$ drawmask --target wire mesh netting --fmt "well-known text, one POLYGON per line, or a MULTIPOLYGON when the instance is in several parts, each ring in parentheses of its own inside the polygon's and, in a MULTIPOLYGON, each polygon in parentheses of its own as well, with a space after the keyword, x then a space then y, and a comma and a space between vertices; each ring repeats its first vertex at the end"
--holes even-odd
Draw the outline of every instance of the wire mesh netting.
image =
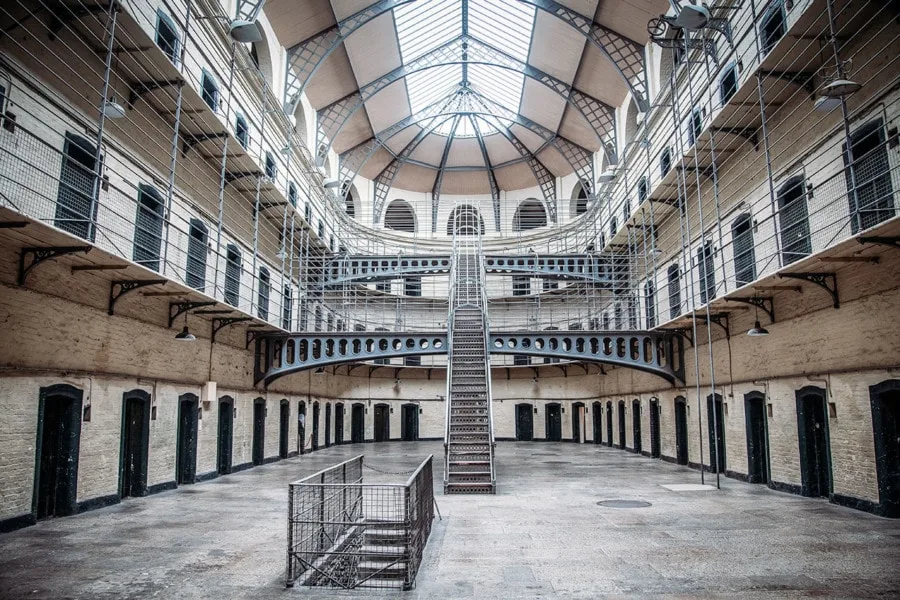
POLYGON ((364 456, 360 455, 289 485, 287 566, 285 579, 288 586, 299 585, 350 589, 359 587, 411 589, 414 585, 423 552, 430 533, 434 512, 432 457, 427 457, 404 484, 363 483, 364 456))

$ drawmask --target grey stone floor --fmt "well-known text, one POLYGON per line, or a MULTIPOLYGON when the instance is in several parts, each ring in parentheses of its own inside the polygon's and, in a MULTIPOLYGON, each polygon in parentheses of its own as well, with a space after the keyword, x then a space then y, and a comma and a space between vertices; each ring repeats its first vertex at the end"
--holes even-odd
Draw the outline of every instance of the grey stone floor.
MULTIPOLYGON (((698 597, 793 598, 799 597, 900 598, 900 523, 812 499, 806 499, 723 478, 721 490, 673 492, 660 485, 700 482, 698 472, 608 448, 589 445, 538 443, 498 443, 499 493, 495 496, 443 496, 440 491, 442 445, 428 442, 335 447, 222 478, 68 518, 53 520, 0 537, 0 598, 336 598, 395 597, 428 599, 461 598, 694 598, 698 597), (362 451, 374 466, 397 471, 411 468, 430 452, 436 456, 435 485, 442 521, 436 520, 414 591, 380 595, 368 591, 344 592, 305 588, 284 589, 281 580, 284 566, 286 483, 362 451), (604 508, 596 504, 606 498, 650 501, 651 507, 630 509, 604 508)), ((367 481, 404 479, 365 471, 367 481)))

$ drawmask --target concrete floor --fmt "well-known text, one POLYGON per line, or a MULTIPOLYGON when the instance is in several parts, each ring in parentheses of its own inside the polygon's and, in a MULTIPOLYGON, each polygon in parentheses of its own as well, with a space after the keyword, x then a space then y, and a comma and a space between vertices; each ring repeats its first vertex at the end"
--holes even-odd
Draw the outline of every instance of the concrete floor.
MULTIPOLYGON (((707 597, 782 598, 801 597, 900 598, 900 523, 816 500, 806 499, 723 478, 721 491, 670 491, 661 485, 699 482, 698 472, 608 448, 589 445, 538 443, 501 443, 497 446, 499 493, 495 496, 443 496, 440 492, 442 444, 428 442, 336 447, 147 498, 125 500, 121 505, 38 524, 0 537, 0 598, 350 598, 377 597, 432 598, 500 598, 707 597), (378 596, 372 591, 344 592, 307 588, 283 589, 286 483, 361 452, 378 468, 397 471, 414 467, 426 454, 434 453, 437 501, 444 520, 436 520, 414 591, 378 596), (652 503, 648 508, 603 508, 596 503, 606 499, 637 499, 652 503)), ((404 480, 366 470, 366 481, 404 480)))

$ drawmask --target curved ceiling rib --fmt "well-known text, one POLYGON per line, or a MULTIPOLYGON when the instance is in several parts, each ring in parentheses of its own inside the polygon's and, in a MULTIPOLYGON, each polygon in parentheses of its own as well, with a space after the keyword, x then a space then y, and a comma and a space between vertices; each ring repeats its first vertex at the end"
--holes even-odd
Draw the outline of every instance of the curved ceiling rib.
MULTIPOLYGON (((504 69, 519 73, 543 85, 562 98, 581 115, 596 135, 601 149, 608 153, 610 147, 615 147, 615 109, 566 83, 478 39, 462 35, 418 58, 363 86, 357 91, 317 111, 317 131, 316 158, 319 164, 323 163, 333 141, 340 133, 346 124, 370 99, 392 84, 414 73, 450 65, 482 65, 504 69)), ((614 163, 613 156, 606 156, 614 163)))

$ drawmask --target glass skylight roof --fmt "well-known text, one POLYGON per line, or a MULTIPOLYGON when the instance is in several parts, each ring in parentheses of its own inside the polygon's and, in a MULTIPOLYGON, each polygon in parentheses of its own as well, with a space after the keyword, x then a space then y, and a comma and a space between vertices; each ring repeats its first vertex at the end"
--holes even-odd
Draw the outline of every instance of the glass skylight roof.
MULTIPOLYGON (((527 61, 535 16, 535 7, 516 0, 419 0, 393 9, 402 59, 405 64, 463 35, 478 39, 522 61, 527 61)), ((411 111, 415 114, 458 89, 464 81, 476 92, 512 111, 518 111, 524 83, 524 75, 507 69, 481 64, 464 65, 458 64, 432 68, 412 73, 405 78, 411 111)), ((472 136, 477 134, 469 119, 462 119, 456 130, 455 136, 472 136)), ((450 118, 435 131, 449 136, 454 122, 450 118)), ((483 120, 478 125, 484 135, 497 131, 483 120)))

